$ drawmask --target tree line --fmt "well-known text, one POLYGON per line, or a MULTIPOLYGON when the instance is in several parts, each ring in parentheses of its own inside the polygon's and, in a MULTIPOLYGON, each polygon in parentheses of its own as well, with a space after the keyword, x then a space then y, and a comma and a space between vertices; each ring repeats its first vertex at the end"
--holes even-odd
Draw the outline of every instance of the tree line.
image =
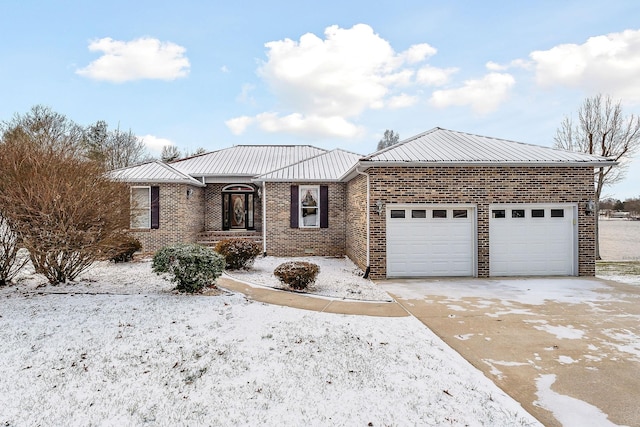
POLYGON ((640 197, 633 198, 628 198, 623 201, 618 199, 610 198, 606 198, 600 201, 600 209, 602 210, 619 211, 628 212, 633 215, 640 215, 640 197))

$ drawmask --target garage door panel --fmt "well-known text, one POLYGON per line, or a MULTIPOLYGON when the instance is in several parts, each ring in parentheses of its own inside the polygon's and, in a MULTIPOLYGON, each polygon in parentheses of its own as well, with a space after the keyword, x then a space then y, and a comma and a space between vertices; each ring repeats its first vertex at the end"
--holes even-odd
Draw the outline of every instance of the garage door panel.
MULTIPOLYGON (((396 210, 403 209, 396 207, 389 207, 387 213, 387 277, 469 276, 474 275, 475 265, 474 261, 475 245, 473 216, 469 213, 466 218, 453 218, 453 207, 432 207, 426 208, 423 204, 415 207, 405 207, 405 218, 390 218, 389 213, 391 209, 396 210), (442 210, 447 210, 447 218, 433 218, 433 209, 442 210), (411 218, 412 209, 422 210, 426 211, 422 218, 411 218)), ((472 208, 464 207, 455 207, 459 210, 467 209, 472 212, 472 208)))
POLYGON ((574 236, 576 232, 573 206, 567 205, 557 205, 539 204, 537 205, 494 205, 490 206, 491 213, 489 226, 490 254, 490 275, 495 276, 528 275, 573 275, 575 266, 575 249, 574 236), (505 211, 504 218, 497 218, 493 210, 505 211), (512 210, 519 210, 518 214, 525 212, 523 217, 512 217, 512 210), (544 213, 541 217, 534 217, 534 210, 537 215, 544 213))

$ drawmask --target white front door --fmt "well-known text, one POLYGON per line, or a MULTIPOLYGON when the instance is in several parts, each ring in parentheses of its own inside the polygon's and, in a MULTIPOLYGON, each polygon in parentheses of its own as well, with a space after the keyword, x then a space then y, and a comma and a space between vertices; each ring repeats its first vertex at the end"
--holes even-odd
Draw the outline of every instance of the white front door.
POLYGON ((577 230, 576 205, 570 204, 492 204, 489 211, 489 218, 490 276, 553 275, 575 275, 577 271, 577 247, 576 242, 577 230))
POLYGON ((475 222, 476 210, 474 206, 464 205, 427 205, 423 204, 407 205, 398 205, 388 204, 386 210, 387 277, 430 277, 453 276, 475 276, 475 222))

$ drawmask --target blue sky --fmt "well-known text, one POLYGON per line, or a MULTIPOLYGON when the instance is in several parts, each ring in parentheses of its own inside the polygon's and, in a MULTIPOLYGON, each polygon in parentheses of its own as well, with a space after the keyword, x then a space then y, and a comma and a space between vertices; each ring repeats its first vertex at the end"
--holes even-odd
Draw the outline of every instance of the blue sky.
MULTIPOLYGON (((110 126, 135 131, 156 154, 163 144, 173 144, 184 150, 213 150, 239 144, 310 144, 329 149, 338 147, 363 154, 372 152, 385 129, 394 129, 403 138, 437 127, 549 146, 563 117, 575 113, 585 97, 605 93, 622 100, 626 113, 640 114, 640 5, 635 1, 385 1, 262 2, 180 1, 59 1, 11 0, 4 2, 0 16, 0 120, 8 120, 16 113, 25 113, 35 104, 45 104, 83 125, 106 119, 110 126)), ((640 159, 631 163, 625 181, 604 191, 620 199, 640 196, 640 159)))

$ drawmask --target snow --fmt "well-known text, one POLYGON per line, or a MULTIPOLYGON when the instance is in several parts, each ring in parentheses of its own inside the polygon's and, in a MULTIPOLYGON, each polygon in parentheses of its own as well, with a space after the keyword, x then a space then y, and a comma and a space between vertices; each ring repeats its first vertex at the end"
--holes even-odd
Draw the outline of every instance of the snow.
POLYGON ((482 298, 488 300, 495 299, 498 294, 501 301, 513 301, 521 304, 536 305, 542 305, 549 301, 574 304, 580 303, 586 300, 594 301, 605 300, 611 301, 611 295, 606 293, 607 285, 598 279, 576 278, 553 278, 553 280, 541 278, 503 279, 464 279, 388 280, 384 282, 384 289, 402 299, 423 299, 425 295, 445 296, 449 301, 457 302, 462 298, 482 298))
MULTIPOLYGON (((311 286, 309 292, 318 295, 341 299, 351 299, 367 301, 392 301, 391 297, 383 290, 369 280, 363 278, 363 273, 348 257, 319 257, 315 256, 295 258, 296 261, 304 261, 314 263, 321 267, 315 284, 311 286)), ((293 259, 267 256, 268 257, 257 257, 252 268, 248 270, 239 270, 226 272, 230 277, 247 282, 277 289, 287 289, 273 273, 277 266, 293 259)))
POLYGON ((385 318, 328 314, 251 302, 242 295, 226 293, 217 296, 185 295, 174 292, 170 283, 151 272, 148 261, 128 264, 99 264, 76 283, 58 286, 45 285, 40 276, 24 273, 20 284, 0 289, 0 379, 0 424, 7 425, 312 425, 485 425, 518 426, 541 425, 515 402, 413 317, 385 318))
POLYGON ((551 374, 540 375, 536 382, 537 386, 538 405, 552 412, 556 418, 565 427, 597 427, 618 426, 607 419, 607 415, 602 412, 598 408, 580 400, 554 392, 551 388, 556 379, 556 375, 551 374))

